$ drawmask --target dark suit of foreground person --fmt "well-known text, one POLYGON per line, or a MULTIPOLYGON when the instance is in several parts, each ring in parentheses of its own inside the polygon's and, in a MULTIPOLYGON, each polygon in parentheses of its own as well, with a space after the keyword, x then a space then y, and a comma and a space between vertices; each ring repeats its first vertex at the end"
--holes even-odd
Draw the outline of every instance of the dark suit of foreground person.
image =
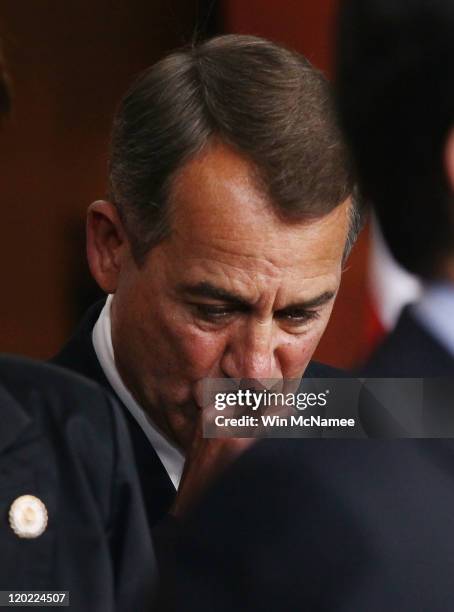
POLYGON ((451 441, 425 441, 394 445, 384 441, 299 440, 262 441, 234 465, 228 475, 214 487, 205 501, 189 519, 179 553, 176 605, 178 612, 399 612, 445 612, 451 609, 454 596, 454 447, 451 441))
POLYGON ((355 159, 361 191, 374 207, 386 242, 396 260, 404 267, 423 281, 424 289, 420 302, 404 309, 395 329, 371 357, 362 373, 367 376, 417 377, 454 375, 454 82, 446 75, 451 72, 454 53, 454 4, 448 0, 409 0, 358 1, 343 2, 337 62, 337 81, 340 116, 355 159))
POLYGON ((119 410, 105 393, 92 383, 64 370, 18 358, 0 357, 0 517, 0 590, 45 590, 70 591, 70 608, 79 612, 105 612, 149 609, 151 592, 155 584, 156 570, 148 529, 126 428, 119 410))

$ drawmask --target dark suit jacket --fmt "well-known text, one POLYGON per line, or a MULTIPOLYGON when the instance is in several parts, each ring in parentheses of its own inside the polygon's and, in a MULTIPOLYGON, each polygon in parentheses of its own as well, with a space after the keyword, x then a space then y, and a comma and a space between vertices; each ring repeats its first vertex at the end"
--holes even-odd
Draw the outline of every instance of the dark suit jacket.
POLYGON ((204 501, 188 520, 179 544, 175 609, 180 612, 388 612, 445 612, 451 609, 454 593, 454 449, 452 441, 403 441, 399 442, 360 440, 264 440, 247 452, 213 488, 204 501))
MULTIPOLYGON (((152 528, 165 517, 173 502, 175 495, 175 489, 168 475, 157 454, 135 419, 117 397, 121 405, 129 429, 148 519, 149 523, 152 528)), ((91 307, 68 343, 52 361, 59 365, 75 371, 97 382, 115 395, 114 391, 106 378, 97 358, 92 341, 92 330, 104 305, 104 300, 97 303, 91 307)))
POLYGON ((21 359, 0 357, 0 552, 0 590, 70 590, 70 608, 78 612, 147 610, 147 594, 157 573, 138 481, 132 463, 132 451, 121 413, 104 391, 93 383, 58 368, 21 359), (11 529, 8 519, 9 509, 14 500, 25 494, 34 495, 46 505, 49 523, 43 534, 33 539, 21 539, 11 529))
POLYGON ((449 353, 419 322, 412 314, 410 307, 405 307, 402 312, 395 327, 375 351, 361 370, 359 375, 367 377, 403 377, 418 378, 440 376, 452 376, 454 372, 454 359, 449 353))
MULTIPOLYGON (((172 504, 175 497, 175 489, 159 458, 137 422, 126 407, 122 406, 129 428, 146 507, 150 525, 153 529, 165 516, 172 504)), ((68 343, 52 361, 57 364, 80 373, 94 380, 106 388, 112 393, 115 393, 103 372, 96 355, 92 341, 92 330, 106 301, 102 300, 98 302, 91 307, 68 343)), ((306 377, 323 378, 344 376, 340 371, 325 365, 312 362, 307 369, 306 377)))

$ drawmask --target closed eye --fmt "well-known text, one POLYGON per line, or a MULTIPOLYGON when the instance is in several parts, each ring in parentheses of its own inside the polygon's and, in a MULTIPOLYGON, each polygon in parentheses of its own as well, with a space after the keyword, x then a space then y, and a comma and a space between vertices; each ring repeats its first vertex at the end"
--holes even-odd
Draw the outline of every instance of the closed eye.
MULTIPOLYGON (((213 322, 224 322, 229 319, 232 315, 244 312, 250 309, 242 305, 215 304, 197 303, 192 305, 197 317, 206 321, 213 322)), ((292 308, 275 312, 275 318, 293 326, 300 326, 319 317, 319 312, 315 310, 310 310, 298 308, 292 308)))
POLYGON ((218 322, 226 320, 230 316, 240 311, 245 311, 244 307, 236 305, 216 304, 197 303, 199 304, 191 304, 195 310, 196 315, 200 318, 207 321, 218 322))
POLYGON ((297 309, 292 309, 279 311, 275 313, 276 318, 290 324, 295 325, 301 325, 308 322, 316 319, 320 316, 318 311, 314 310, 308 310, 296 308, 297 309))

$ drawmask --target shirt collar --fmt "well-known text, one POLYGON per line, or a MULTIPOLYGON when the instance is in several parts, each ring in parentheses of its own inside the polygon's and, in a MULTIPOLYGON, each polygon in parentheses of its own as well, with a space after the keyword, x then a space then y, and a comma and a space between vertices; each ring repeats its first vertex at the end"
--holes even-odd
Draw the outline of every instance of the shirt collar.
POLYGON ((139 405, 124 384, 116 367, 111 332, 111 305, 113 296, 109 295, 92 332, 92 340, 96 354, 104 374, 119 398, 135 419, 141 428, 156 452, 176 489, 178 488, 180 482, 185 460, 184 456, 178 448, 170 443, 154 424, 145 412, 139 405))

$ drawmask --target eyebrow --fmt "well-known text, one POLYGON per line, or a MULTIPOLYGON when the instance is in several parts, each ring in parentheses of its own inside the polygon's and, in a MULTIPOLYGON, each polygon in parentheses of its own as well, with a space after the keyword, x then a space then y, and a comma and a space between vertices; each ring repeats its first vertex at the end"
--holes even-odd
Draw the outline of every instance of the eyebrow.
POLYGON ((248 307, 252 305, 240 295, 226 290, 220 287, 215 286, 208 282, 204 281, 193 285, 189 284, 181 284, 177 287, 179 292, 188 294, 197 297, 203 297, 213 299, 222 300, 233 304, 237 304, 246 307, 248 307))
POLYGON ((305 300, 293 303, 288 305, 280 310, 303 309, 308 309, 315 308, 321 306, 325 304, 333 299, 335 295, 335 291, 326 291, 321 294, 309 300, 305 300))
MULTIPOLYGON (((195 284, 180 284, 177 291, 196 297, 202 297, 211 299, 220 300, 246 308, 254 306, 240 295, 234 292, 229 291, 205 281, 195 284)), ((321 306, 333 299, 335 295, 335 291, 326 291, 312 299, 294 302, 279 310, 284 311, 295 309, 309 309, 321 306)))

